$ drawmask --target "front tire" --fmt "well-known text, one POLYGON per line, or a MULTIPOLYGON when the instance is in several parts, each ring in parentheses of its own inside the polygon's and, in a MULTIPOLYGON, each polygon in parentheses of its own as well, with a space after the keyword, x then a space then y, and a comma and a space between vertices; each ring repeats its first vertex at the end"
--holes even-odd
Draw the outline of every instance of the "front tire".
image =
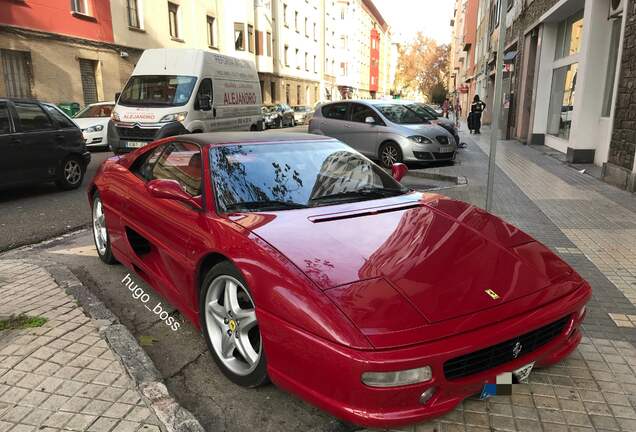
POLYGON ((92 209, 92 222, 94 243, 99 257, 104 263, 111 265, 117 263, 117 262, 112 253, 109 234, 105 222, 105 215, 103 209, 103 204, 99 195, 99 193, 95 192, 92 209))
POLYGON ((86 167, 77 156, 67 156, 62 163, 57 173, 56 184, 60 189, 67 190, 77 189, 82 183, 86 171, 86 167))
POLYGON ((218 264, 208 271, 202 283, 200 297, 200 318, 204 336, 209 349, 218 367, 226 377, 236 384, 250 388, 257 387, 268 382, 265 356, 260 331, 250 290, 241 274, 231 263, 226 261, 218 264))
POLYGON ((394 142, 388 142, 383 144, 380 148, 379 153, 379 159, 383 167, 391 169, 394 163, 403 163, 403 157, 402 152, 399 146, 394 142))

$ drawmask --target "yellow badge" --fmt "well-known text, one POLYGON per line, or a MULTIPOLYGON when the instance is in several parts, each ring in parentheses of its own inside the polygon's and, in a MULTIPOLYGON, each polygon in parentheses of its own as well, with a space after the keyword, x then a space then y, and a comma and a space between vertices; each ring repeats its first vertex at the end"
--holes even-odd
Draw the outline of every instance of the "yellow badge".
POLYGON ((233 332, 236 330, 237 325, 235 320, 230 320, 228 324, 229 326, 230 331, 233 332))
POLYGON ((500 296, 494 291, 490 289, 486 289, 488 290, 485 290, 485 294, 486 292, 492 299, 496 300, 500 298, 500 296))

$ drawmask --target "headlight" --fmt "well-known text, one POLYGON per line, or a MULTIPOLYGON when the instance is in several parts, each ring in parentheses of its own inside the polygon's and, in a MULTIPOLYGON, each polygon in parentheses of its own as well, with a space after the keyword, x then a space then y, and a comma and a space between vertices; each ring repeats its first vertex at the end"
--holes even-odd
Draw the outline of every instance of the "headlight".
POLYGON ((121 121, 119 114, 115 111, 112 111, 111 115, 111 119, 115 121, 121 121))
POLYGON ((430 366, 425 366, 419 368, 401 371, 391 372, 364 372, 362 375, 362 382, 367 385, 373 387, 388 387, 401 386, 425 382, 432 378, 432 372, 430 366))
POLYGON ((161 118, 160 122, 168 122, 175 121, 182 122, 186 119, 188 112, 179 112, 181 113, 176 113, 165 115, 165 116, 161 118))
POLYGON ((103 125, 94 125, 96 126, 92 126, 86 129, 85 130, 86 133, 98 132, 103 130, 104 129, 103 125))
POLYGON ((431 144, 433 143, 432 140, 426 137, 420 136, 412 136, 407 138, 414 141, 420 144, 431 144))

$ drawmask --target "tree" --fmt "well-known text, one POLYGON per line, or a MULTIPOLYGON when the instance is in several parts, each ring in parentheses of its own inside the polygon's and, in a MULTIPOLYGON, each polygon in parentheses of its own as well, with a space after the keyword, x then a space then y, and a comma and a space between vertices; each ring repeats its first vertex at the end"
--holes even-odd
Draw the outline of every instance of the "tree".
POLYGON ((396 81, 399 93, 420 94, 426 96, 430 101, 439 102, 444 100, 447 92, 446 79, 448 69, 449 45, 439 45, 433 40, 419 32, 410 43, 400 47, 396 81))

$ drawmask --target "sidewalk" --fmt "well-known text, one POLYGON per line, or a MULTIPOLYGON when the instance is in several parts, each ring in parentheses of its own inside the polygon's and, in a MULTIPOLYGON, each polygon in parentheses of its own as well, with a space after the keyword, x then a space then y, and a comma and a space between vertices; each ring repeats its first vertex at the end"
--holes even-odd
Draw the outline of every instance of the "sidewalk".
POLYGON ((46 318, 46 323, 40 327, 0 331, 0 432, 57 431, 61 430, 105 432, 158 432, 166 429, 152 410, 151 405, 128 375, 118 356, 100 333, 100 323, 89 318, 75 300, 61 288, 48 271, 37 265, 21 260, 4 260, 0 261, 0 319, 21 314, 46 318))

